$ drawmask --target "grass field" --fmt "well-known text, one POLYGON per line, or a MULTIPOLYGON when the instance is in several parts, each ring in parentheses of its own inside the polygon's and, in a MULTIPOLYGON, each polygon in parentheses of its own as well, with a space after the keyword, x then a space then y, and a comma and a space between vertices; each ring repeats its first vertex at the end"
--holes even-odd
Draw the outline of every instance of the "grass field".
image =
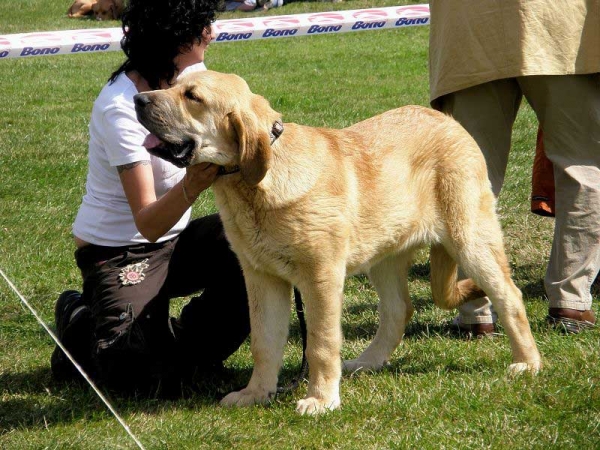
MULTIPOLYGON (((532 328, 546 367, 537 377, 525 376, 510 381, 504 374, 511 357, 506 337, 470 341, 456 336, 449 324, 453 314, 432 307, 428 283, 429 269, 426 252, 419 253, 409 282, 416 313, 408 327, 405 342, 384 371, 344 377, 341 385, 342 409, 319 417, 300 417, 294 413, 294 403, 306 392, 306 382, 294 393, 279 396, 269 406, 226 410, 217 406, 218 397, 248 380, 252 365, 248 344, 227 361, 227 378, 202 381, 176 400, 111 397, 113 404, 147 449, 239 448, 244 449, 531 448, 600 449, 600 330, 569 337, 545 326, 547 307, 542 282, 552 234, 552 221, 529 214, 530 176, 537 123, 530 109, 524 104, 517 121, 506 183, 498 203, 514 278, 523 292, 532 328)), ((79 287, 80 279, 74 260, 70 228, 85 188, 88 119, 95 96, 121 60, 119 52, 100 54, 0 60, 0 267, 49 324, 53 323, 53 305, 60 291, 79 287)), ((254 91, 267 97, 286 121, 318 126, 341 127, 403 104, 428 104, 427 50, 428 27, 212 45, 206 61, 210 69, 242 75, 254 91)), ((102 449, 135 448, 134 444, 90 388, 73 385, 58 385, 50 378, 49 361, 54 344, 7 284, 0 278, 0 449, 102 449)), ((119 25, 115 22, 71 21, 64 16, 71 0, 0 0, 0 34, 34 31, 119 25)), ((375 293, 362 276, 348 280, 343 318, 344 358, 355 357, 373 337, 377 325, 375 293)), ((297 2, 268 13, 278 14, 388 6, 407 2, 352 0, 343 3, 297 2)), ((282 376, 286 383, 299 369, 301 348, 297 324, 294 318, 282 376)), ((196 216, 216 210, 209 191, 195 205, 196 216)), ((223 14, 222 19, 242 16, 223 14)))

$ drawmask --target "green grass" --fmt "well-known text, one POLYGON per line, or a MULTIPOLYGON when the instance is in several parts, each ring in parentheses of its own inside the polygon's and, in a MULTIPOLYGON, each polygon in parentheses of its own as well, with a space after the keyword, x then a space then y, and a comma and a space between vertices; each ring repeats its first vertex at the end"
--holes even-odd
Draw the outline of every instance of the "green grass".
MULTIPOLYGON (((505 188, 499 198, 499 211, 506 235, 507 249, 517 284, 522 288, 531 325, 547 367, 537 376, 508 380, 504 374, 511 357, 506 337, 469 342, 454 336, 448 324, 454 314, 434 308, 429 297, 427 253, 419 253, 409 284, 417 311, 408 328, 405 342, 383 372, 343 377, 341 388, 343 409, 317 418, 296 416, 293 404, 307 391, 305 382, 296 392, 280 396, 270 406, 226 410, 217 406, 217 397, 248 380, 252 363, 247 344, 227 362, 228 378, 201 381, 180 400, 111 397, 114 405, 147 449, 244 448, 252 449, 517 448, 597 449, 600 445, 600 331, 596 330, 567 337, 545 327, 546 302, 541 285, 552 235, 552 221, 528 213, 530 174, 537 123, 527 105, 518 116, 505 188)), ((83 193, 86 168, 87 125, 92 103, 108 76, 121 62, 121 54, 115 53, 0 60, 0 267, 49 324, 53 322, 53 303, 62 290, 79 287, 80 279, 74 261, 70 228, 83 193)), ((341 127, 399 105, 428 103, 427 51, 428 27, 212 45, 206 61, 210 69, 237 73, 247 79, 252 89, 268 98, 286 121, 318 126, 341 127)), ((95 449, 135 448, 133 442, 89 388, 52 382, 48 363, 54 344, 6 284, 0 279, 0 449, 95 449)), ((0 0, 0 34, 30 31, 119 25, 115 22, 71 21, 64 16, 69 1, 0 0)), ((348 280, 343 319, 345 338, 343 358, 355 357, 373 337, 376 327, 376 296, 363 277, 348 280)), ((356 0, 338 4, 311 2, 289 4, 268 14, 283 14, 392 5, 406 2, 356 0)), ((301 355, 297 324, 294 319, 282 376, 285 383, 298 371, 301 355)), ((194 207, 198 216, 215 210, 210 191, 194 207)), ((221 15, 226 18, 243 16, 239 13, 221 15)))

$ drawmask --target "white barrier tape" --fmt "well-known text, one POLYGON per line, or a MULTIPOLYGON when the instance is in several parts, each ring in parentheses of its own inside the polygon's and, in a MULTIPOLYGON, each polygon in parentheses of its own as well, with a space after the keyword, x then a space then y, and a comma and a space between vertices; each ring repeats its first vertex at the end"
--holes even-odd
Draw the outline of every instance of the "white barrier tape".
MULTIPOLYGON (((268 16, 216 21, 213 25, 217 37, 213 42, 225 42, 337 33, 356 31, 391 29, 403 27, 429 25, 429 6, 425 4, 392 7, 279 16, 268 16)), ((71 30, 0 35, 0 59, 52 55, 103 52, 120 50, 121 28, 103 28, 95 29, 71 30)))

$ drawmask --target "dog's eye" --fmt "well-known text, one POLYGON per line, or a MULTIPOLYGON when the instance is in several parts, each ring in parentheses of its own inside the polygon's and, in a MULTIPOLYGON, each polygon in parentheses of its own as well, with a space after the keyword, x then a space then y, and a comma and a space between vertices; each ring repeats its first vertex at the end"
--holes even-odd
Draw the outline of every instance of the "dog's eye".
POLYGON ((196 95, 192 89, 187 89, 184 94, 185 98, 186 98, 195 102, 202 103, 202 100, 196 95))

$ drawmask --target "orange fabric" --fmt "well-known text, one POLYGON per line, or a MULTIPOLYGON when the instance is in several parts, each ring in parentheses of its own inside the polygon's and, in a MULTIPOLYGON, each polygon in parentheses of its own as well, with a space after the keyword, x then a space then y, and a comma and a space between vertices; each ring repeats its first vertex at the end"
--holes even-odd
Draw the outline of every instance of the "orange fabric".
POLYGON ((532 176, 531 207, 531 211, 536 214, 543 216, 549 216, 554 217, 555 213, 555 192, 553 168, 553 164, 546 156, 543 143, 543 133, 540 127, 537 136, 536 151, 533 165, 532 176))

